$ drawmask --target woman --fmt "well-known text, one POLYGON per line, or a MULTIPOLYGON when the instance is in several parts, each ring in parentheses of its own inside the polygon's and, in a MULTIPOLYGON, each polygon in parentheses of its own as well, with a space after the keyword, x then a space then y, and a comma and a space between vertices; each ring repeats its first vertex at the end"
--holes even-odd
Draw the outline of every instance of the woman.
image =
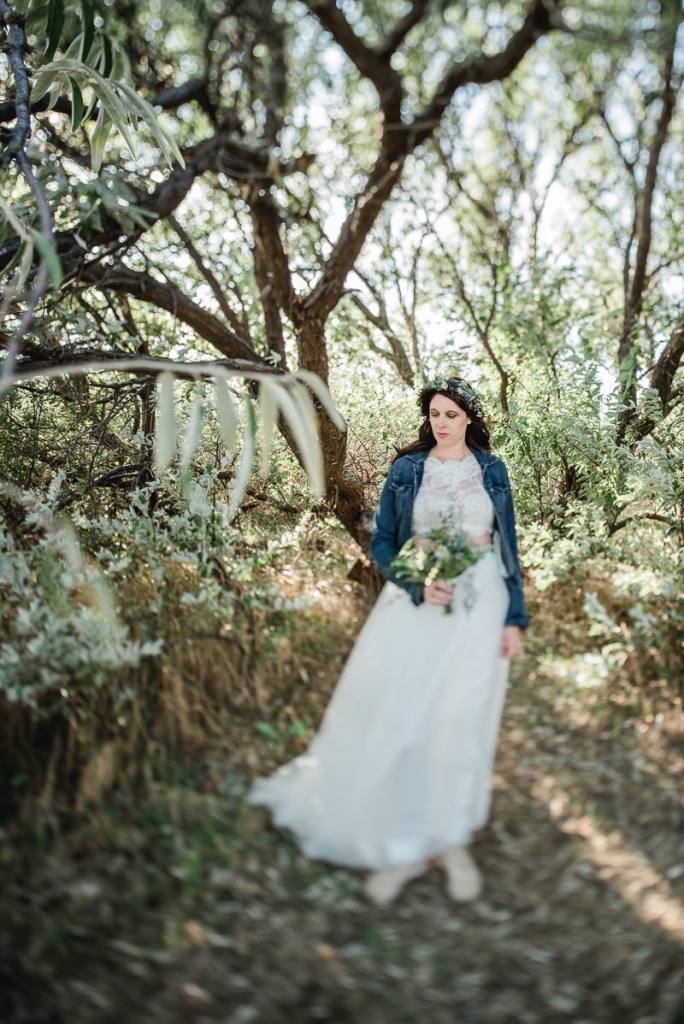
POLYGON ((487 822, 491 771, 510 658, 521 649, 521 632, 528 624, 523 598, 510 485, 504 463, 489 452, 490 442, 478 394, 458 377, 437 379, 421 390, 418 402, 424 418, 417 441, 398 453, 390 469, 377 510, 370 554, 387 582, 350 655, 320 729, 308 752, 266 779, 258 780, 250 796, 251 802, 271 806, 276 823, 293 829, 306 855, 339 864, 372 869, 364 890, 378 906, 390 903, 409 880, 422 874, 434 860, 446 869, 449 895, 456 900, 474 899, 481 891, 480 875, 466 848, 474 831, 487 822), (457 581, 436 580, 426 586, 401 584, 390 565, 409 535, 425 533, 456 515, 472 546, 485 545, 486 551, 457 581))

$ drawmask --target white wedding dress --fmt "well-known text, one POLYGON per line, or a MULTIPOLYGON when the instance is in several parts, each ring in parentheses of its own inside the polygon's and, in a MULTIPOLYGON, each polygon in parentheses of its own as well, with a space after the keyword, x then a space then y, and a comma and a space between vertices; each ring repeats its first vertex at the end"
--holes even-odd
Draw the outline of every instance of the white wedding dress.
MULTIPOLYGON (((341 865, 375 870, 422 861, 455 844, 466 844, 488 818, 491 772, 509 665, 500 655, 501 637, 508 605, 508 594, 497 554, 491 549, 454 582, 453 612, 424 603, 416 607, 402 588, 386 583, 353 648, 319 730, 306 753, 253 786, 249 802, 270 806, 276 825, 290 827, 307 856, 341 865)), ((473 455, 459 461, 427 457, 422 484, 414 505, 413 530, 420 534, 440 524, 445 516, 455 515, 468 535, 477 538, 492 531, 494 518, 492 504, 483 486, 480 465, 473 455)))

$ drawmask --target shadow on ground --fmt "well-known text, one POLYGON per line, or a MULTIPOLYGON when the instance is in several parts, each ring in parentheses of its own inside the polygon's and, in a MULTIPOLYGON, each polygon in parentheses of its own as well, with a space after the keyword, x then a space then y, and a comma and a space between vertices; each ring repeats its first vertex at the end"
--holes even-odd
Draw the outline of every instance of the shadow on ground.
POLYGON ((114 802, 86 822, 59 833, 55 822, 42 837, 17 841, 7 832, 0 845, 4 881, 0 910, 0 1019, 3 1024, 86 1024, 179 1022, 242 1024, 328 1021, 334 1024, 684 1024, 684 747, 677 735, 610 708, 599 688, 587 693, 529 657, 516 668, 505 713, 495 776, 492 820, 474 847, 486 879, 485 897, 468 907, 450 904, 437 868, 411 885, 396 905, 378 912, 363 900, 359 874, 305 861, 287 837, 269 827, 264 812, 245 807, 246 778, 286 756, 276 744, 262 739, 256 756, 227 772, 224 762, 153 794, 135 809, 114 802))

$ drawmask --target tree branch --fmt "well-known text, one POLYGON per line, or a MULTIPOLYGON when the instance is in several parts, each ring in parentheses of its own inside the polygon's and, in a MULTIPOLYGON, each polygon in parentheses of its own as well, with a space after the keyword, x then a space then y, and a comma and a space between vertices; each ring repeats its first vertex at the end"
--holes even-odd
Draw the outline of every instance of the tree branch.
POLYGON ((670 40, 663 73, 664 84, 661 96, 662 107, 648 153, 648 161, 643 188, 636 201, 634 215, 634 235, 637 240, 637 251, 628 289, 618 353, 618 360, 621 365, 629 358, 632 348, 632 334, 636 320, 641 310, 647 277, 647 263, 651 248, 653 203, 661 154, 668 136, 669 127, 674 114, 680 83, 675 81, 674 64, 678 24, 673 24, 669 30, 670 40))
MULTIPOLYGON (((72 110, 72 105, 70 100, 64 96, 60 96, 52 107, 50 107, 50 93, 48 93, 39 100, 30 104, 30 114, 34 114, 43 112, 49 109, 54 112, 61 113, 71 116, 72 110)), ((17 118, 17 107, 15 101, 6 101, 0 104, 0 123, 5 124, 17 118)))
POLYGON ((482 55, 459 63, 446 74, 437 88, 432 100, 415 119, 411 126, 413 137, 412 149, 430 137, 440 122, 443 114, 457 90, 469 84, 485 85, 495 81, 500 81, 509 76, 540 37, 561 26, 557 5, 551 0, 533 0, 530 8, 521 28, 513 34, 506 47, 498 53, 488 56, 482 55))
POLYGON ((378 303, 379 312, 372 311, 357 293, 352 291, 347 293, 354 304, 368 321, 380 331, 391 348, 385 349, 375 343, 370 330, 367 335, 370 349, 385 358, 393 367, 402 381, 409 387, 414 387, 414 372, 407 354, 405 347, 390 323, 384 298, 366 279, 363 275, 359 274, 369 288, 378 303))
POLYGON ((204 76, 189 79, 181 85, 165 89, 155 94, 147 96, 148 101, 154 106, 159 107, 163 110, 174 109, 193 100, 203 100, 206 94, 207 80, 204 76))
POLYGON ((285 34, 284 25, 274 19, 269 19, 266 34, 270 55, 271 72, 270 79, 270 95, 266 103, 266 118, 264 128, 264 136, 270 148, 275 148, 278 144, 278 138, 285 109, 287 94, 287 75, 285 34))
MULTIPOLYGON (((164 90, 146 97, 151 104, 165 110, 173 109, 185 103, 203 99, 207 84, 205 78, 193 78, 179 86, 164 90)), ((50 105, 50 92, 30 105, 30 113, 34 114, 43 112, 48 110, 71 116, 72 112, 72 105, 67 96, 60 96, 54 105, 50 105)), ((13 120, 17 117, 17 105, 15 101, 7 101, 0 104, 0 123, 6 123, 13 120)), ((99 105, 96 105, 90 113, 91 120, 97 117, 99 105)), ((0 6, 0 18, 3 12, 0 6)))
MULTIPOLYGON (((679 368, 684 357, 684 315, 676 325, 665 347, 652 370, 649 376, 649 386, 657 392, 661 401, 664 419, 675 407, 675 400, 679 393, 673 388, 675 374, 679 368)), ((642 416, 633 420, 630 425, 630 432, 635 440, 640 440, 650 434, 655 428, 659 422, 648 416, 642 416)))
POLYGON ((681 317, 650 375, 649 383, 651 388, 657 391, 663 406, 663 414, 667 415, 670 410, 674 377, 684 356, 684 317, 681 317))
POLYGON ((264 320, 269 351, 276 352, 284 359, 285 349, 280 310, 284 311, 287 316, 293 317, 294 292, 288 259, 284 249, 281 234, 281 220, 280 213, 265 184, 253 184, 246 192, 245 197, 250 209, 254 246, 253 252, 255 275, 260 292, 260 300, 264 314, 264 320))
POLYGON ((13 379, 8 386, 39 376, 56 377, 68 372, 73 375, 84 375, 103 372, 126 372, 156 376, 169 370, 180 379, 194 380, 211 378, 218 367, 235 374, 250 377, 257 375, 266 375, 282 376, 282 371, 268 364, 237 359, 204 360, 190 363, 155 357, 134 355, 129 352, 93 349, 68 349, 58 347, 50 349, 44 348, 18 361, 13 379))
POLYGON ((437 236, 438 245, 442 253, 449 264, 457 292, 470 317, 472 325, 486 353, 494 365, 500 378, 500 399, 503 412, 507 414, 509 410, 508 397, 508 390, 510 382, 510 375, 501 362, 493 348, 489 336, 492 324, 498 305, 498 284, 496 264, 488 260, 492 277, 492 293, 490 305, 486 321, 483 324, 471 298, 467 293, 463 277, 453 256, 446 247, 442 239, 437 236))
POLYGON ((618 346, 618 365, 621 372, 621 391, 622 407, 619 414, 616 435, 617 443, 622 443, 629 428, 648 432, 654 428, 649 417, 636 423, 637 384, 634 369, 630 361, 635 357, 634 333, 643 305, 644 296, 649 277, 647 267, 651 247, 653 206, 660 160, 675 110, 680 84, 674 69, 678 29, 681 22, 681 13, 665 25, 668 47, 663 70, 663 86, 660 96, 661 108, 655 130, 648 149, 648 160, 643 188, 636 196, 630 242, 625 251, 624 269, 625 279, 625 302, 622 326, 618 346), (633 239, 637 245, 634 265, 630 269, 630 261, 633 239))
POLYGON ((370 81, 376 89, 386 124, 401 124, 401 110, 402 88, 400 75, 391 68, 389 61, 392 52, 384 53, 373 50, 357 35, 334 0, 303 0, 307 7, 316 16, 323 28, 329 32, 340 47, 362 75, 370 81))
POLYGON ((24 16, 16 13, 5 0, 0 0, 0 27, 5 30, 9 27, 9 43, 8 54, 15 81, 15 114, 17 122, 9 142, 0 155, 0 166, 6 166, 23 151, 26 142, 30 135, 30 86, 29 73, 25 63, 25 56, 30 51, 26 35, 24 16))
POLYGON ((227 321, 233 330, 244 342, 252 347, 251 339, 245 325, 238 318, 228 302, 224 291, 210 268, 206 266, 199 252, 190 237, 173 215, 166 218, 189 253, 202 276, 209 285, 216 300, 227 321))
MULTIPOLYGON (((406 158, 435 132, 444 112, 457 90, 470 83, 485 84, 501 80, 511 73, 538 39, 555 27, 556 6, 549 0, 533 0, 522 26, 511 38, 504 50, 491 56, 482 55, 459 64, 448 73, 437 88, 434 98, 410 125, 402 126, 399 118, 393 123, 384 125, 380 151, 373 169, 363 189, 355 198, 354 205, 324 266, 320 278, 302 304, 302 310, 324 320, 342 295, 347 274, 352 269, 367 236, 383 206, 401 176, 406 158)), ((359 70, 377 62, 377 56, 353 32, 346 22, 346 30, 341 24, 342 15, 330 0, 307 0, 308 5, 322 21, 322 12, 337 25, 358 62, 359 70)))
POLYGON ((391 333, 391 328, 386 315, 386 310, 382 309, 379 313, 374 313, 364 302, 356 292, 352 291, 347 293, 354 304, 362 313, 366 319, 384 334, 391 333))
POLYGON ((201 337, 229 359, 242 359, 265 366, 269 365, 240 337, 215 316, 200 306, 183 293, 177 286, 169 282, 162 282, 146 273, 133 270, 124 266, 108 266, 100 264, 91 264, 83 270, 79 282, 92 285, 103 291, 113 291, 131 296, 165 310, 190 327, 201 337))
POLYGON ((635 168, 636 162, 627 158, 623 151, 621 142, 616 135, 608 118, 607 113, 603 104, 599 105, 599 113, 602 122, 630 178, 633 187, 636 187, 636 181, 635 168))
MULTIPOLYGON (((33 324, 35 313, 39 303, 46 293, 50 282, 50 275, 44 261, 41 262, 34 285, 16 331, 9 344, 7 353, 0 370, 0 382, 6 381, 11 376, 25 336, 33 324)), ((52 247, 54 241, 52 214, 45 193, 35 177, 26 153, 21 149, 16 155, 16 159, 33 195, 40 216, 42 235, 52 247)))
POLYGON ((411 8, 404 17, 399 20, 375 51, 379 58, 386 61, 397 51, 412 28, 422 20, 431 0, 413 0, 411 8))
MULTIPOLYGON (((165 219, 176 209, 189 192, 196 178, 217 165, 219 141, 218 136, 212 136, 194 148, 184 167, 176 164, 164 181, 150 193, 136 192, 137 204, 150 214, 150 225, 157 219, 165 219)), ((55 239, 66 277, 77 273, 87 255, 82 243, 76 240, 74 229, 57 232, 55 239)), ((131 246, 145 231, 138 228, 125 242, 121 242, 122 231, 119 222, 110 217, 106 220, 102 231, 95 233, 88 241, 91 250, 99 246, 106 246, 116 242, 118 248, 131 246)), ((0 251, 0 272, 11 261, 20 243, 16 236, 3 245, 0 251)))

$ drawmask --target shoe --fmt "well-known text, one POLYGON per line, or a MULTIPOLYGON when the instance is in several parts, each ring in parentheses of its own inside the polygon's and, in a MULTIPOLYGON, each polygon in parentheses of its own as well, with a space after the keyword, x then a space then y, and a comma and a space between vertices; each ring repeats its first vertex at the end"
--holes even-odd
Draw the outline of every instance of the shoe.
POLYGON ((464 902, 476 899, 482 891, 482 878, 480 872, 465 846, 456 845, 446 848, 440 859, 447 875, 447 890, 450 897, 455 901, 464 902))
POLYGON ((368 876, 364 886, 364 891, 369 900, 377 906, 386 906, 393 902, 399 894, 406 883, 422 874, 428 865, 424 862, 407 865, 401 865, 374 872, 368 876))

